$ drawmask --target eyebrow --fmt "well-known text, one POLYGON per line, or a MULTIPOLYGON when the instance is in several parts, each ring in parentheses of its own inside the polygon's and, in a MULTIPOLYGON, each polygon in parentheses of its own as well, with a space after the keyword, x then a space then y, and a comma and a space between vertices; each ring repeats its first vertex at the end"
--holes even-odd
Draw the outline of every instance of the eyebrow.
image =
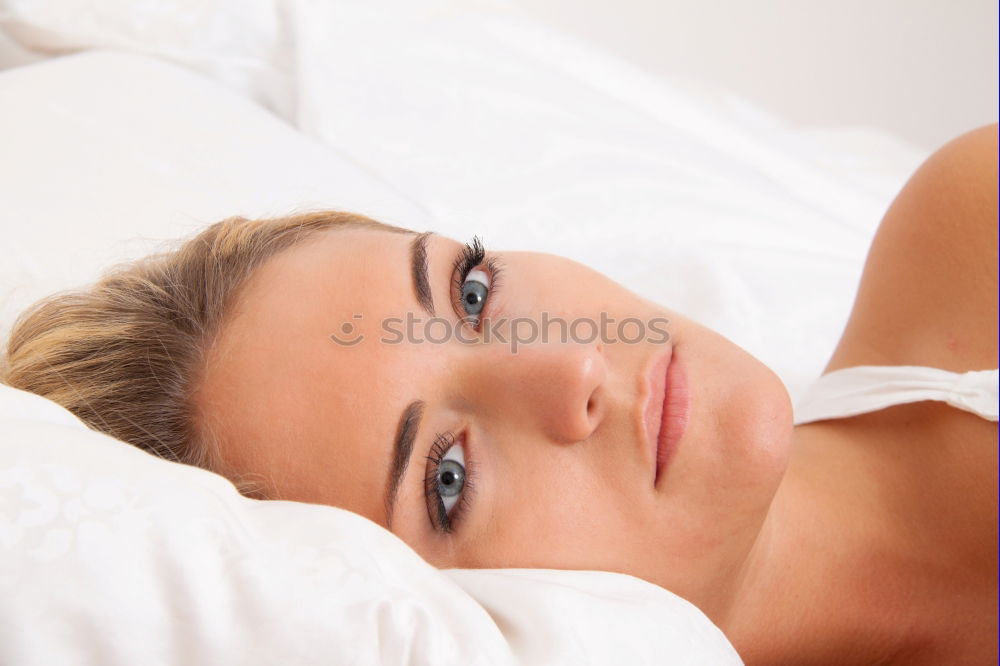
POLYGON ((386 522, 387 526, 391 531, 392 518, 402 477, 406 471, 423 413, 424 402, 418 400, 410 403, 403 412, 399 421, 395 438, 393 444, 393 455, 389 472, 389 476, 385 498, 386 522))
POLYGON ((426 243, 433 232, 425 232, 415 237, 410 247, 412 281, 418 303, 431 317, 435 316, 432 291, 428 279, 428 264, 426 243))
MULTIPOLYGON (((393 452, 384 502, 387 526, 391 531, 392 519, 401 482, 407 468, 423 413, 424 402, 417 400, 408 404, 400 417, 392 448, 393 452)), ((411 276, 415 293, 419 304, 431 317, 435 316, 432 291, 428 279, 427 241, 434 233, 426 232, 416 236, 410 244, 411 276)))

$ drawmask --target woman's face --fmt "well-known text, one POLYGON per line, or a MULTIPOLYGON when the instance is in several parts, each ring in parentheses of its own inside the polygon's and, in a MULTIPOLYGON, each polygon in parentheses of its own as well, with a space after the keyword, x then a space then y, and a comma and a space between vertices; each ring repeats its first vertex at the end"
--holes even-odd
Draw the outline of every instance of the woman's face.
POLYGON ((608 570, 631 574, 658 584, 699 603, 712 597, 714 581, 741 563, 758 533, 786 465, 792 430, 788 395, 775 375, 740 348, 714 332, 639 297, 601 275, 569 260, 535 253, 478 253, 449 238, 365 229, 327 231, 269 260, 245 287, 210 352, 197 400, 202 424, 216 433, 226 466, 240 473, 267 477, 271 497, 344 507, 387 527, 435 566, 471 568, 514 567, 608 570), (664 394, 667 462, 658 472, 656 462, 664 394))

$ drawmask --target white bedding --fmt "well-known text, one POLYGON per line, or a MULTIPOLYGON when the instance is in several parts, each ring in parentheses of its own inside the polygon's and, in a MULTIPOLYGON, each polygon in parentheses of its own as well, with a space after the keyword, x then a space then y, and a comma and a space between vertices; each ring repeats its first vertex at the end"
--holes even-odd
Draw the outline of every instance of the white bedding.
POLYGON ((724 636, 691 604, 657 586, 616 573, 538 570, 436 571, 390 532, 355 514, 331 507, 298 503, 248 500, 218 475, 159 459, 90 430, 52 402, 0 385, 0 663, 13 665, 96 664, 103 666, 257 664, 410 664, 419 665, 609 664, 626 655, 633 664, 740 664, 724 636))
MULTIPOLYGON (((846 318, 871 234, 889 200, 922 155, 885 135, 854 129, 792 131, 738 103, 724 106, 651 80, 625 63, 528 22, 501 4, 314 2, 67 2, 59 7, 29 0, 0 0, 0 30, 39 57, 85 49, 113 48, 0 71, 0 195, 5 245, 0 269, 0 332, 24 306, 42 295, 92 280, 100 268, 232 214, 271 215, 324 207, 352 209, 403 225, 467 238, 479 232, 490 246, 558 252, 593 265, 639 292, 721 331, 776 369, 794 396, 821 370, 846 318)), ((435 572, 388 532, 334 507, 247 501, 216 475, 162 461, 87 431, 56 407, 4 389, 0 402, 0 663, 234 663, 361 663, 613 663, 628 654, 630 663, 738 664, 733 648, 699 611, 669 592, 626 576, 593 572, 435 572)))
MULTIPOLYGON (((128 3, 75 1, 71 12, 34 0, 8 0, 0 24, 23 46, 59 53, 87 47, 112 47, 151 54, 212 76, 239 94, 265 105, 331 150, 363 180, 373 180, 420 215, 387 215, 406 225, 424 226, 465 239, 476 233, 497 248, 539 249, 570 256, 597 268, 644 295, 722 332, 763 360, 782 377, 794 398, 821 371, 847 317, 868 243, 889 201, 923 155, 886 134, 857 128, 793 131, 738 101, 724 107, 655 80, 615 58, 527 21, 501 3, 391 2, 374 5, 347 1, 323 3, 256 0, 251 4, 177 2, 186 11, 126 10, 128 3), (203 20, 212 13, 241 16, 235 23, 203 20)), ((259 188, 239 200, 205 196, 186 207, 146 214, 170 218, 140 223, 155 236, 168 237, 183 213, 197 225, 233 211, 283 212, 281 206, 262 206, 261 198, 300 208, 318 205, 353 207, 377 215, 388 210, 355 196, 341 170, 322 185, 307 173, 303 178, 317 188, 286 197, 283 187, 259 188)), ((198 128, 202 120, 214 133, 225 120, 202 106, 181 112, 194 132, 192 143, 176 145, 174 152, 200 145, 215 147, 198 128)), ((131 125, 122 135, 148 141, 139 123, 158 114, 136 99, 141 111, 120 120, 131 125)), ((269 136, 226 129, 218 135, 246 143, 269 136)), ((110 91, 77 91, 75 96, 96 101, 110 91)), ((289 184, 305 170, 291 164, 289 184)), ((67 141, 70 151, 86 145, 67 141)))

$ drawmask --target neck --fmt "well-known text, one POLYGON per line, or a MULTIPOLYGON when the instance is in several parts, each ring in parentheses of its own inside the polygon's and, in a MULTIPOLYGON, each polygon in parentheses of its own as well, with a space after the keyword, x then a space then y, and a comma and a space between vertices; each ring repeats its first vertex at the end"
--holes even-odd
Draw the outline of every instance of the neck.
POLYGON ((855 457, 837 429, 818 424, 796 427, 788 468, 753 547, 740 568, 726 606, 708 616, 724 631, 747 663, 811 663, 821 660, 844 663, 891 656, 900 647, 897 624, 871 622, 871 610, 880 607, 872 602, 885 590, 878 578, 895 547, 878 513, 871 510, 872 492, 877 491, 861 457, 855 457))

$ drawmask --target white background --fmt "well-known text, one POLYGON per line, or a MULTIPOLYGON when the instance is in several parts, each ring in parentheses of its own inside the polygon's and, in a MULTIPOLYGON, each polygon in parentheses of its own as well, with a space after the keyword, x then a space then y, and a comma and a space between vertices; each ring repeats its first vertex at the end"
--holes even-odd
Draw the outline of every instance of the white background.
POLYGON ((659 74, 733 92, 795 125, 857 125, 878 127, 929 151, 962 131, 997 120, 997 3, 990 0, 710 0, 697 2, 670 0, 514 0, 525 11, 551 25, 601 45, 659 74))

